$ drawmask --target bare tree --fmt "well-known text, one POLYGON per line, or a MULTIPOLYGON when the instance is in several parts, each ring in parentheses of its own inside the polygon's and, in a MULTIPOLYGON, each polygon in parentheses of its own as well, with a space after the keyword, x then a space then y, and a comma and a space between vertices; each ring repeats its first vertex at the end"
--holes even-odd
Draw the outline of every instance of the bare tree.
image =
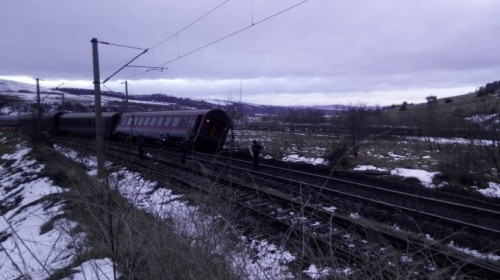
POLYGON ((346 115, 346 125, 347 127, 350 150, 351 154, 355 157, 357 157, 359 152, 360 146, 362 139, 367 135, 364 135, 365 130, 367 122, 367 118, 368 110, 366 104, 362 104, 364 105, 353 106, 349 109, 346 115))

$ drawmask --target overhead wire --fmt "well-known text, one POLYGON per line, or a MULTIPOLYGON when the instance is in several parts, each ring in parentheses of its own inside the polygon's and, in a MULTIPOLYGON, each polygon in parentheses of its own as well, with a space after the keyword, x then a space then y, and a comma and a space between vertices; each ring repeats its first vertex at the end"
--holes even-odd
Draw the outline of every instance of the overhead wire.
POLYGON ((111 89, 107 86, 104 84, 102 84, 104 88, 105 86, 106 90, 107 88, 109 92, 118 92, 111 89))
POLYGON ((97 42, 102 44, 114 46, 128 48, 140 50, 145 50, 144 48, 140 48, 131 46, 124 45, 111 43, 102 41, 97 41, 97 42))
POLYGON ((178 34, 184 31, 201 20, 215 11, 230 1, 231 0, 227 0, 218 5, 214 8, 201 16, 175 33, 171 35, 165 39, 158 43, 149 49, 153 49, 157 47, 166 42, 174 37, 178 36, 178 34))
POLYGON ((102 82, 103 84, 105 83, 114 76, 131 63, 144 54, 149 50, 147 49, 146 49, 138 55, 132 59, 127 63, 120 68, 102 82))
POLYGON ((309 1, 311 0, 304 0, 302 1, 289 7, 269 16, 260 20, 256 22, 253 21, 253 15, 252 18, 252 23, 249 25, 229 34, 222 37, 202 46, 192 50, 184 54, 180 55, 176 58, 170 60, 166 62, 159 65, 159 66, 163 66, 171 63, 179 59, 192 54, 201 50, 231 37, 251 28, 256 25, 264 22, 279 15, 288 11, 309 1))
MULTIPOLYGON (((161 41, 155 45, 147 49, 142 53, 138 56, 134 58, 122 67, 103 82, 104 83, 124 68, 127 67, 132 67, 129 64, 141 55, 150 50, 154 50, 154 49, 168 41, 174 37, 176 37, 177 41, 178 56, 180 56, 180 52, 179 33, 183 32, 195 24, 215 11, 230 1, 231 0, 226 0, 218 5, 195 20, 182 28, 180 30, 161 41)), ((139 74, 135 74, 128 76, 124 77, 124 79, 137 75, 144 74, 150 71, 155 70, 163 71, 166 68, 159 66, 152 66, 151 69, 146 70, 146 71, 139 74)), ((139 49, 141 48, 137 48, 123 45, 109 43, 105 42, 100 42, 105 44, 132 48, 139 49)), ((145 49, 140 49, 143 50, 145 49)))
POLYGON ((97 41, 97 43, 107 45, 120 47, 133 49, 138 50, 142 50, 142 52, 130 60, 128 60, 128 62, 117 70, 110 76, 103 81, 102 84, 104 84, 110 79, 131 63, 141 56, 146 53, 149 49, 147 49, 136 47, 119 44, 112 43, 101 41, 97 41))
MULTIPOLYGON (((257 25, 273 18, 284 13, 305 3, 311 0, 304 0, 284 9, 273 14, 258 21, 254 22, 253 15, 252 11, 252 23, 249 25, 231 33, 197 48, 194 49, 183 54, 178 53, 177 57, 158 65, 158 67, 162 67, 187 56, 213 45, 219 42, 229 38, 238 34, 257 25)), ((149 71, 133 74, 124 78, 127 78, 144 74, 149 71)), ((163 43, 175 36, 177 36, 179 32, 160 42, 163 43)), ((213 11, 224 4, 230 0, 228 0, 222 4, 212 10, 213 11)), ((158 43, 155 47, 159 45, 158 43)), ((209 13, 205 14, 208 15, 209 13)), ((191 26, 192 24, 188 25, 191 26)))

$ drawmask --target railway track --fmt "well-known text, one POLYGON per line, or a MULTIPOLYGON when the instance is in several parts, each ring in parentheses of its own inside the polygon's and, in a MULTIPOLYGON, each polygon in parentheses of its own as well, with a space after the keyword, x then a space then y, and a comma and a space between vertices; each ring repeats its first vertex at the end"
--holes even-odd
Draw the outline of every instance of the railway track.
MULTIPOLYGON (((362 225, 371 234, 380 234, 401 249, 412 247, 419 251, 425 249, 431 252, 433 256, 438 258, 441 265, 447 266, 453 263, 464 263, 464 269, 472 271, 479 267, 487 271, 493 271, 491 275, 498 275, 500 269, 498 261, 480 261, 469 266, 470 258, 443 245, 451 242, 455 244, 464 244, 465 249, 475 245, 480 249, 487 248, 492 252, 498 252, 500 248, 499 239, 500 213, 498 204, 441 192, 425 190, 426 195, 411 190, 407 192, 391 187, 381 187, 338 178, 272 166, 262 166, 259 172, 249 171, 252 162, 230 159, 231 164, 223 163, 223 165, 234 167, 238 161, 249 172, 253 172, 256 177, 267 179, 260 181, 269 187, 269 177, 276 181, 274 189, 280 189, 303 201, 305 196, 307 204, 325 205, 327 203, 340 202, 332 205, 342 205, 342 200, 354 201, 355 207, 358 211, 363 207, 359 202, 372 212, 366 210, 364 217, 370 220, 375 220, 383 224, 387 222, 392 212, 396 215, 403 215, 401 221, 410 220, 410 226, 404 230, 416 229, 423 233, 431 232, 439 236, 438 242, 417 236, 400 235, 385 228, 373 228, 362 225), (286 177, 275 175, 283 173, 286 177), (337 198, 332 201, 331 196, 337 198), (315 194, 318 198, 314 199, 315 194)), ((214 160, 205 159, 207 164, 214 164, 214 160)), ((338 211, 337 213, 347 215, 348 211, 338 211)), ((352 222, 359 226, 356 222, 351 220, 344 223, 352 222)), ((348 206, 344 209, 354 209, 348 206)), ((321 212, 321 207, 315 213, 321 212)))
MULTIPOLYGON (((413 252, 425 258, 432 258, 441 267, 456 266, 463 274, 483 278, 492 279, 500 277, 500 268, 498 262, 475 258, 461 253, 442 245, 447 239, 436 241, 386 227, 387 218, 399 214, 415 223, 446 224, 447 231, 472 232, 477 233, 481 232, 487 238, 500 236, 498 228, 472 222, 474 219, 484 221, 483 216, 491 216, 489 221, 499 221, 499 212, 494 204, 451 196, 446 199, 446 194, 440 194, 429 197, 416 193, 409 193, 389 187, 384 187, 337 178, 321 174, 263 165, 259 172, 252 170, 250 162, 232 158, 208 156, 203 154, 189 154, 187 165, 180 165, 180 154, 151 149, 152 158, 145 162, 134 162, 149 170, 165 175, 165 168, 173 170, 182 170, 178 175, 168 175, 179 182, 243 207, 257 216, 272 221, 274 226, 292 232, 299 239, 336 254, 354 263, 373 263, 373 259, 378 259, 382 256, 373 252, 385 252, 388 243, 405 252, 413 252), (474 212, 473 218, 463 220, 451 218, 438 212, 422 211, 442 203, 453 209, 450 213, 474 212), (200 188, 204 184, 194 184, 192 175, 186 177, 186 173, 197 174, 201 180, 210 180, 218 185, 207 190, 200 188), (375 219, 383 213, 385 218, 375 219), (374 197, 375 192, 384 194, 374 197), (151 161, 157 163, 152 169, 151 161)), ((115 158, 128 157, 129 146, 108 145, 110 156, 115 158)), ((396 263, 401 260, 401 254, 391 257, 383 256, 387 262, 396 263)))
MULTIPOLYGON (((500 204, 492 202, 479 200, 433 190, 428 190, 414 186, 399 183, 397 187, 384 185, 385 184, 395 184, 387 181, 380 181, 375 185, 334 177, 330 174, 324 175, 268 165, 263 165, 259 172, 249 171, 263 178, 268 178, 289 185, 290 191, 300 191, 299 195, 309 194, 304 191, 310 189, 310 195, 319 194, 317 199, 318 203, 331 203, 331 197, 344 197, 359 201, 389 210, 397 209, 401 213, 414 216, 418 218, 424 217, 457 226, 462 230, 466 230, 482 234, 487 234, 496 237, 500 236, 500 204)), ((233 168, 238 165, 250 170, 251 162, 234 159, 221 158, 216 162, 210 159, 197 158, 197 160, 203 161, 208 164, 216 164, 233 168), (226 162, 219 164, 221 160, 226 162)))

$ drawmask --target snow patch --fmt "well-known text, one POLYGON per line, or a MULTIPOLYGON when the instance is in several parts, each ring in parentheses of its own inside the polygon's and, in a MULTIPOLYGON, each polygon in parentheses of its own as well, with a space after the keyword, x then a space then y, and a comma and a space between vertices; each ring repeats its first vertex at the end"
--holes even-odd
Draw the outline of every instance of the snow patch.
POLYGON ((416 178, 426 187, 430 188, 434 188, 436 187, 432 182, 434 176, 440 173, 438 172, 430 172, 423 170, 417 169, 397 168, 391 171, 391 175, 395 175, 405 177, 411 177, 416 178))
POLYGON ((383 168, 378 168, 374 166, 370 165, 361 165, 356 167, 352 170, 359 171, 372 171, 372 170, 384 172, 388 171, 387 169, 383 168))
POLYGON ((297 154, 292 154, 282 158, 283 161, 288 162, 302 162, 314 165, 317 165, 326 164, 326 163, 325 159, 321 158, 310 158, 302 156, 300 156, 297 154))
POLYGON ((62 203, 53 203, 41 200, 46 195, 64 192, 62 188, 53 185, 50 179, 37 175, 44 168, 28 156, 30 151, 24 143, 17 146, 18 150, 10 154, 2 154, 2 159, 11 161, 9 167, 0 166, 0 195, 3 205, 7 205, 0 220, 0 234, 7 238, 1 242, 0 259, 0 274, 3 279, 47 279, 55 271, 71 264, 83 247, 84 234, 70 235, 76 224, 70 221, 62 219, 57 219, 50 228, 46 228, 42 235, 41 230, 53 218, 63 214, 62 203))
POLYGON ((484 195, 490 197, 499 197, 500 199, 500 184, 495 182, 489 182, 488 184, 488 188, 484 189, 479 189, 478 191, 484 195))

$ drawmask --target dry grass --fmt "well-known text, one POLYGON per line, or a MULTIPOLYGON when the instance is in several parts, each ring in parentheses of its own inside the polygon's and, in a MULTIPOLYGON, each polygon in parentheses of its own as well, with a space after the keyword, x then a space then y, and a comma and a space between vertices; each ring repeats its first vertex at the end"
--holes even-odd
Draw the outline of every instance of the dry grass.
MULTIPOLYGON (((264 145, 263 155, 268 155, 276 159, 281 159, 287 155, 294 154, 308 158, 321 158, 343 160, 341 166, 348 168, 353 168, 360 165, 369 165, 387 170, 392 170, 396 168, 418 169, 430 172, 439 172, 443 173, 436 183, 446 182, 448 185, 464 187, 483 187, 487 181, 500 182, 499 175, 493 160, 498 149, 495 145, 487 146, 476 145, 471 142, 447 143, 438 138, 428 137, 413 138, 407 137, 366 137, 359 145, 359 153, 357 157, 353 157, 349 152, 350 146, 345 136, 308 133, 299 133, 264 131, 244 131, 237 133, 236 144, 243 148, 247 147, 252 139, 260 139, 264 145), (335 154, 339 152, 345 153, 342 157, 335 154)), ((332 162, 329 164, 334 165, 339 162, 332 162)))
MULTIPOLYGON (((81 232, 86 234, 86 249, 76 256, 74 265, 93 259, 108 257, 114 260, 117 264, 116 270, 123 275, 124 279, 237 279, 231 268, 214 254, 216 243, 215 236, 212 231, 207 230, 198 236, 196 240, 175 232, 169 220, 162 220, 155 216, 137 208, 119 194, 116 187, 103 184, 87 174, 81 165, 70 160, 50 149, 41 148, 33 151, 32 156, 36 158, 42 163, 46 165, 44 175, 54 179, 61 184, 65 184, 69 190, 60 197, 65 201, 65 217, 59 217, 69 219, 78 223, 76 230, 72 233, 76 240, 81 232)), ((54 275, 63 276, 69 274, 69 269, 63 269, 54 275)), ((48 229, 56 221, 51 221, 43 228, 48 229)), ((199 218, 192 216, 193 221, 199 218)))

